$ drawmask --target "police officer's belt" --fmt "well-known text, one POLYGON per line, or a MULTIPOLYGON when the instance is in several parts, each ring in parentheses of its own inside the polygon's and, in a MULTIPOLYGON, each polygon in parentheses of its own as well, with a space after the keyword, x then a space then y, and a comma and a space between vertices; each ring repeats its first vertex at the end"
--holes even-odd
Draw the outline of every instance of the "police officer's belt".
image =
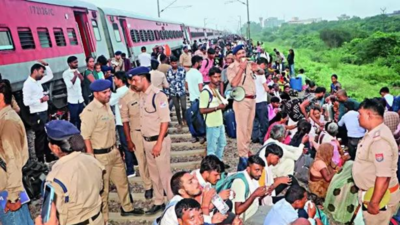
POLYGON ((94 151, 94 154, 106 154, 112 151, 113 147, 113 146, 109 148, 100 149, 96 149, 92 150, 94 151))
MULTIPOLYGON (((159 136, 160 135, 156 135, 156 136, 147 137, 143 136, 143 137, 146 142, 150 142, 157 141, 159 136)), ((167 132, 164 137, 166 137, 168 134, 168 132, 167 132)))
POLYGON ((91 217, 91 218, 79 223, 75 224, 72 225, 86 225, 90 224, 90 219, 93 221, 95 221, 99 216, 101 212, 100 210, 95 216, 91 217))

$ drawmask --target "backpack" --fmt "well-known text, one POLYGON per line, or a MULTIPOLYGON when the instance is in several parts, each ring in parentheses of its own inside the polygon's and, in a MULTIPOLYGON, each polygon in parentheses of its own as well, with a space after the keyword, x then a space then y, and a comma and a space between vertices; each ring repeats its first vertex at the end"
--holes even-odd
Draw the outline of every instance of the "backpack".
POLYGON ((206 63, 205 68, 207 68, 209 64, 209 59, 208 58, 204 60, 206 60, 206 63))
POLYGON ((31 160, 30 159, 22 169, 22 178, 23 184, 28 195, 30 199, 35 200, 40 198, 42 189, 43 189, 42 186, 49 171, 48 167, 43 163, 31 160))
POLYGON ((153 224, 151 225, 160 225, 161 223, 161 221, 168 209, 176 205, 179 201, 172 201, 174 202, 169 202, 168 204, 161 215, 162 216, 160 216, 154 220, 153 224))
POLYGON ((206 134, 206 130, 205 121, 199 110, 199 100, 195 100, 188 109, 185 116, 190 133, 195 137, 203 136, 206 134))
POLYGON ((249 197, 250 191, 249 185, 245 176, 244 173, 240 172, 236 172, 236 173, 229 175, 226 174, 228 173, 223 173, 221 174, 221 178, 217 183, 215 186, 216 192, 219 193, 224 190, 231 189, 233 183, 235 179, 240 179, 244 182, 245 186, 245 198, 249 197))
POLYGON ((299 159, 295 162, 294 175, 295 178, 300 181, 304 183, 308 184, 310 169, 311 163, 312 165, 313 160, 310 155, 304 154, 302 154, 299 159))
POLYGON ((396 112, 397 113, 400 109, 400 96, 395 96, 393 102, 392 107, 392 111, 396 112))
MULTIPOLYGON (((207 91, 209 95, 209 100, 207 106, 208 109, 213 99, 213 94, 207 89, 203 88, 202 92, 205 91, 207 91)), ((204 120, 205 123, 208 115, 209 114, 206 114, 204 120)))
POLYGON ((300 104, 302 103, 302 99, 296 98, 294 99, 292 99, 284 103, 284 105, 283 109, 294 122, 297 122, 304 117, 300 109, 300 104))

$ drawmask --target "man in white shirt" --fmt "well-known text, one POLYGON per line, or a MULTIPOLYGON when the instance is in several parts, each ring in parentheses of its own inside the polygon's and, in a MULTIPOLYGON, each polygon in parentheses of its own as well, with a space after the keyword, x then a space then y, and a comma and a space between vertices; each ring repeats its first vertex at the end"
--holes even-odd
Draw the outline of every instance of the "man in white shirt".
POLYGON ((270 90, 266 82, 265 71, 267 67, 268 61, 264 58, 257 58, 257 63, 260 69, 256 74, 255 86, 256 88, 256 111, 253 125, 252 138, 253 143, 259 143, 263 144, 263 141, 267 131, 269 121, 268 116, 268 109, 267 94, 270 90))
POLYGON ((273 173, 275 177, 279 177, 291 175, 294 173, 295 161, 298 160, 303 152, 304 147, 304 143, 308 143, 309 139, 308 135, 305 135, 302 139, 302 143, 297 147, 292 146, 283 144, 283 142, 286 136, 286 131, 285 126, 279 124, 273 126, 270 133, 270 138, 264 142, 264 146, 270 143, 274 143, 281 147, 283 151, 283 155, 278 164, 272 168, 273 173))
POLYGON ((69 56, 67 62, 69 67, 63 74, 63 79, 66 86, 67 92, 67 96, 68 108, 70 116, 70 122, 76 126, 80 130, 81 123, 79 115, 82 113, 84 106, 84 99, 82 93, 81 83, 82 83, 84 78, 82 74, 78 70, 78 58, 75 56, 69 56))
POLYGON ((181 171, 174 174, 171 179, 171 187, 174 197, 170 201, 161 217, 156 220, 160 221, 159 225, 165 225, 178 224, 178 220, 177 216, 175 212, 175 206, 181 199, 187 198, 196 199, 201 205, 203 210, 205 223, 206 222, 211 222, 211 219, 209 209, 213 196, 216 194, 215 189, 211 189, 206 191, 207 192, 202 192, 201 187, 196 179, 189 172, 181 171), (208 211, 204 214, 204 210, 208 211))
POLYGON ((146 52, 146 47, 143 46, 141 49, 141 51, 142 53, 138 55, 138 59, 140 64, 140 66, 142 66, 150 68, 151 66, 151 55, 146 52))
MULTIPOLYGON (((219 158, 214 155, 207 155, 201 162, 200 169, 197 169, 191 172, 191 173, 198 182, 200 185, 202 189, 209 185, 210 186, 214 186, 221 178, 221 173, 223 173, 225 169, 224 164, 219 158)), ((221 198, 226 199, 228 199, 230 193, 229 189, 222 192, 227 192, 227 197, 220 194, 221 198)))
POLYGON ((136 176, 134 168, 134 161, 137 161, 134 153, 128 150, 128 146, 126 137, 124 131, 122 120, 121 118, 119 102, 122 97, 127 93, 129 89, 126 85, 126 77, 125 72, 121 71, 115 73, 113 80, 116 87, 116 92, 111 94, 110 102, 109 103, 111 107, 114 107, 114 111, 116 124, 116 128, 119 136, 120 146, 125 155, 126 171, 128 178, 136 176))
POLYGON ((231 189, 235 193, 235 197, 233 199, 234 206, 233 208, 236 215, 238 215, 245 221, 253 216, 257 212, 259 205, 259 199, 267 195, 269 190, 264 186, 259 186, 258 181, 260 179, 265 166, 265 162, 258 155, 253 155, 248 158, 248 165, 246 170, 237 173, 244 173, 246 179, 246 183, 241 179, 235 179, 232 184, 231 189), (246 186, 249 188, 249 192, 246 194, 246 186))
POLYGON ((389 88, 388 87, 384 87, 380 89, 380 94, 384 99, 386 103, 386 106, 385 106, 387 110, 392 110, 394 100, 394 96, 390 94, 389 88))
MULTIPOLYGON (((299 218, 299 210, 305 211, 304 207, 305 208, 307 200, 307 194, 306 190, 302 187, 297 185, 292 185, 285 194, 285 198, 276 203, 269 212, 266 217, 264 221, 264 225, 286 225, 290 224, 295 221, 299 218)), ((321 219, 314 219, 316 212, 316 205, 313 203, 310 204, 308 204, 306 214, 307 214, 307 218, 312 225, 316 224, 318 225, 322 225, 321 219)))
POLYGON ((35 150, 36 156, 39 161, 44 162, 44 155, 46 155, 46 160, 50 161, 54 159, 54 156, 52 155, 48 146, 47 136, 44 127, 48 120, 48 104, 49 98, 48 94, 44 92, 42 85, 43 84, 49 81, 54 77, 52 71, 46 62, 41 61, 41 64, 34 64, 31 68, 31 74, 28 78, 24 83, 22 93, 23 91, 23 102, 25 106, 29 107, 30 113, 30 124, 32 128, 35 133, 35 150))
MULTIPOLYGON (((202 91, 203 87, 203 79, 202 75, 199 70, 201 66, 203 59, 201 56, 196 55, 192 57, 191 61, 192 67, 191 69, 187 71, 186 76, 186 80, 185 84, 186 88, 189 92, 189 97, 191 105, 195 104, 199 100, 200 96, 200 92, 202 91)), ((201 137, 193 136, 193 133, 191 142, 194 143, 200 140, 200 144, 204 144, 205 140, 205 137, 201 137)), ((200 113, 198 107, 196 113, 200 113)))

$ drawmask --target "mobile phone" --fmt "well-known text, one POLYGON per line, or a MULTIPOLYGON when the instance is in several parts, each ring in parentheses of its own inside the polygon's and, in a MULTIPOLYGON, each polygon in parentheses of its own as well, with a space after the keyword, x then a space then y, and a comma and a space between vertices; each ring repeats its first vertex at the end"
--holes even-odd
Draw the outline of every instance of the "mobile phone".
POLYGON ((52 203, 54 200, 55 195, 54 188, 50 183, 46 183, 45 188, 44 186, 43 201, 41 212, 42 221, 43 223, 47 223, 50 219, 50 215, 52 204, 52 203))

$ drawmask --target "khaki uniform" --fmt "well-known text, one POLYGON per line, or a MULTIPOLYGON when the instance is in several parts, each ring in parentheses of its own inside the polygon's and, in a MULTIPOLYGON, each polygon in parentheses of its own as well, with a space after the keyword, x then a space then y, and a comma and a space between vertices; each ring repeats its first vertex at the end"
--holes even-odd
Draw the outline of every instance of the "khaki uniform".
MULTIPOLYGON (((236 124, 237 128, 237 144, 239 156, 247 158, 249 151, 249 146, 251 138, 253 123, 255 116, 256 101, 255 97, 256 93, 255 83, 252 70, 249 63, 245 71, 246 75, 242 74, 242 79, 238 86, 244 88, 247 96, 254 96, 252 99, 246 98, 240 102, 234 101, 233 105, 233 109, 235 113, 236 124)), ((240 68, 240 64, 236 60, 227 68, 227 76, 230 83, 232 82, 240 68)))
POLYGON ((129 195, 129 189, 125 166, 119 151, 115 146, 116 142, 115 120, 109 104, 104 105, 95 98, 84 110, 80 116, 82 122, 81 129, 81 134, 85 140, 90 140, 93 150, 112 148, 110 152, 103 154, 95 154, 95 158, 99 160, 101 164, 105 167, 106 172, 103 176, 104 182, 104 189, 102 193, 103 208, 102 209, 104 220, 108 221, 108 214, 109 210, 108 203, 108 198, 110 183, 110 179, 114 185, 115 184, 122 207, 124 211, 132 211, 134 208, 129 195))
POLYGON ((390 177, 389 189, 392 188, 390 201, 388 205, 388 209, 385 211, 380 211, 380 213, 376 215, 370 215, 367 211, 363 211, 363 215, 366 225, 389 224, 390 219, 397 211, 400 198, 400 193, 397 186, 398 184, 398 179, 396 174, 398 158, 398 148, 395 140, 389 128, 382 123, 382 124, 365 134, 365 135, 358 145, 355 162, 354 162, 352 171, 353 173, 353 178, 357 187, 364 191, 368 190, 370 188, 374 187, 376 177, 390 177))
POLYGON ((160 64, 158 68, 158 70, 162 72, 162 74, 163 72, 165 76, 166 75, 168 71, 171 67, 169 64, 160 64))
MULTIPOLYGON (((143 139, 144 147, 149 169, 150 177, 152 181, 154 194, 154 205, 160 205, 164 203, 164 190, 170 200, 173 196, 170 185, 170 179, 172 176, 170 166, 170 161, 171 141, 170 136, 166 136, 163 141, 162 146, 161 155, 155 158, 152 154, 152 150, 157 141, 148 142, 143 139)), ((150 137, 159 135, 161 123, 166 123, 170 122, 170 114, 167 96, 157 88, 152 85, 145 91, 147 92, 141 94, 140 103, 140 127, 143 137, 150 137), (153 98, 155 94, 154 105, 153 107, 153 98)))
POLYGON ((54 164, 51 171, 46 178, 46 181, 50 183, 54 187, 56 196, 55 201, 56 206, 59 217, 60 225, 78 224, 89 219, 89 224, 94 225, 103 225, 104 221, 101 209, 102 200, 100 194, 103 188, 103 177, 104 166, 97 160, 91 156, 81 152, 73 152, 61 158, 54 164))
POLYGON ((134 153, 138 161, 140 175, 143 181, 145 190, 150 190, 152 186, 150 177, 146 158, 143 145, 143 140, 142 135, 140 129, 140 120, 139 122, 140 114, 140 110, 139 106, 140 94, 130 89, 120 100, 119 104, 121 117, 123 123, 129 122, 131 140, 135 144, 135 149, 134 153))
POLYGON ((185 69, 189 68, 189 70, 192 65, 191 59, 192 59, 191 53, 187 53, 183 52, 182 53, 180 56, 179 62, 182 67, 185 67, 185 69))
POLYGON ((122 56, 118 61, 116 58, 112 58, 112 62, 111 60, 112 64, 110 64, 114 67, 116 64, 115 71, 115 72, 124 71, 125 71, 125 70, 124 66, 125 68, 124 60, 122 58, 122 56))
POLYGON ((168 85, 168 81, 167 81, 165 73, 162 72, 158 70, 153 70, 150 72, 152 85, 160 89, 163 89, 163 86, 167 86, 168 85))
POLYGON ((29 157, 27 138, 24 125, 18 114, 9 106, 8 106, 0 110, 0 157, 6 164, 7 173, 0 167, 0 192, 4 191, 8 191, 8 199, 13 202, 17 200, 19 197, 20 192, 24 191, 24 187, 22 181, 22 169, 29 157))

